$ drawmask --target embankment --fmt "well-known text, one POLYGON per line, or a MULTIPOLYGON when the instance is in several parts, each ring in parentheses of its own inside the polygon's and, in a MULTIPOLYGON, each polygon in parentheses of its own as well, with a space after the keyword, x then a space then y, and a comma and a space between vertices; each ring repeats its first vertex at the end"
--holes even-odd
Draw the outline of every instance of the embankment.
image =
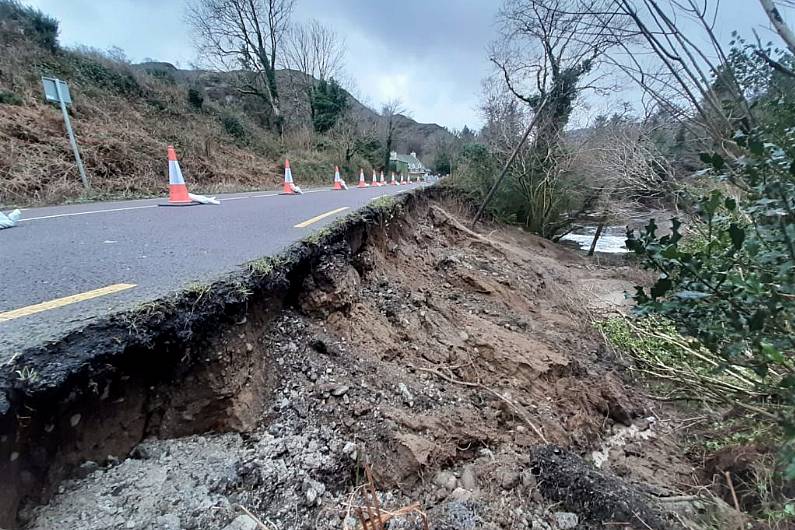
POLYGON ((281 528, 356 528, 355 505, 362 503, 363 470, 366 463, 392 528, 415 528, 421 506, 436 528, 566 528, 573 518, 586 527, 612 521, 663 528, 677 525, 657 501, 678 494, 672 485, 687 479, 692 471, 662 427, 650 420, 647 401, 623 382, 620 361, 611 356, 589 322, 600 312, 617 310, 636 273, 628 267, 601 268, 556 245, 510 228, 492 226, 477 234, 464 227, 467 209, 435 188, 377 202, 274 258, 257 261, 225 280, 105 320, 37 350, 23 352, 0 375, 3 392, 0 450, 1 524, 33 528, 223 528, 246 509, 281 528), (600 470, 580 459, 601 449, 600 470))

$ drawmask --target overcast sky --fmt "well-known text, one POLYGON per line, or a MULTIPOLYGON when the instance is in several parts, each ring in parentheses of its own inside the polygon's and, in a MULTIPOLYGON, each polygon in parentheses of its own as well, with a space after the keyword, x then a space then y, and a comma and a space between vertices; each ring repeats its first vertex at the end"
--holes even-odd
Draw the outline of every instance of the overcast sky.
MULTIPOLYGON (((450 128, 479 127, 481 121, 477 109, 481 80, 491 72, 486 50, 495 33, 495 16, 501 0, 297 0, 295 20, 316 18, 346 37, 348 47, 346 70, 356 86, 356 95, 366 104, 376 107, 392 98, 400 98, 413 118, 422 122, 435 122, 450 128)), ((185 0, 27 0, 28 4, 56 17, 61 23, 61 43, 69 46, 81 44, 102 49, 119 46, 134 63, 147 58, 170 62, 186 68, 196 59, 188 29, 184 22, 185 0)), ((757 0, 722 0, 721 29, 723 40, 728 41, 731 30, 737 28, 749 33, 752 26, 760 27, 766 21, 757 0)))

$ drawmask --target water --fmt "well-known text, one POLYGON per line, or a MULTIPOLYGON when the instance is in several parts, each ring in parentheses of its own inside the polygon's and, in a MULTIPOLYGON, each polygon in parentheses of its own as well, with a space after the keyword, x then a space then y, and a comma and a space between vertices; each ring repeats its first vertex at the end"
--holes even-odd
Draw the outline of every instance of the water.
MULTIPOLYGON (((626 234, 624 227, 606 227, 603 231, 597 243, 596 252, 615 254, 620 254, 628 252, 625 246, 626 234)), ((565 241, 571 241, 577 244, 581 250, 589 251, 597 226, 585 226, 560 238, 565 241)))

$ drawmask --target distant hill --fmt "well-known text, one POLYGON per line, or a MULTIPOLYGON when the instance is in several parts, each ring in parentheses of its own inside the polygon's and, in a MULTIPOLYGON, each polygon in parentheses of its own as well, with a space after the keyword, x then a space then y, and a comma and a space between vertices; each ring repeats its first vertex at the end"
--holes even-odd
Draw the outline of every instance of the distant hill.
MULTIPOLYGON (((0 206, 50 204, 79 199, 137 197, 163 194, 167 187, 166 145, 175 145, 189 188, 202 193, 275 186, 282 177, 284 159, 289 157, 298 184, 331 183, 335 164, 348 173, 358 173, 359 166, 369 172, 384 159, 373 151, 378 148, 381 116, 350 95, 351 119, 370 136, 360 140, 311 133, 309 107, 301 88, 304 74, 284 69, 277 76, 287 133, 282 137, 267 129, 263 102, 251 96, 241 96, 231 83, 231 74, 197 70, 182 70, 167 62, 149 62, 132 65, 90 49, 64 50, 57 44, 57 21, 31 10, 9 16, 7 10, 0 13, 0 114, 0 206), (92 188, 91 194, 84 194, 58 109, 42 100, 40 76, 56 76, 69 82, 74 102, 70 113, 92 188), (365 153, 351 147, 362 143, 372 151, 365 153)), ((407 153, 414 150, 427 165, 433 162, 435 145, 454 138, 447 130, 435 124, 421 124, 400 115, 393 150, 407 153)))
MULTIPOLYGON (((394 140, 394 150, 404 153, 416 152, 418 156, 428 166, 431 162, 429 155, 433 154, 434 146, 441 141, 451 141, 455 138, 446 128, 434 123, 419 123, 409 117, 400 115, 396 121, 397 125, 394 140)), ((181 83, 193 84, 202 87, 209 98, 214 101, 221 101, 227 98, 239 98, 228 78, 228 74, 203 70, 189 70, 179 69, 167 62, 145 62, 133 65, 135 69, 150 73, 157 73, 164 76, 170 76, 181 83)), ((277 74, 277 81, 280 87, 282 103, 293 125, 297 122, 309 124, 310 113, 305 96, 297 91, 296 87, 304 86, 307 75, 293 70, 279 70, 277 74)), ((382 119, 378 112, 363 104, 347 91, 352 113, 361 119, 377 122, 382 119)))

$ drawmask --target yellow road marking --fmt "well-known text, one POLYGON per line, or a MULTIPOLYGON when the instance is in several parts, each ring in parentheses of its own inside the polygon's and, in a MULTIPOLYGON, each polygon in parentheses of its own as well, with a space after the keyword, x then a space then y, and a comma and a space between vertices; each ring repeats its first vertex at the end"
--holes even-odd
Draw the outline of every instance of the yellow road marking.
POLYGON ((112 294, 132 288, 137 286, 134 284, 114 284, 101 288, 29 306, 10 311, 0 313, 0 323, 18 318, 27 316, 50 310, 78 302, 84 301, 103 296, 112 294))
POLYGON ((304 228, 310 225, 327 217, 343 211, 349 209, 349 207, 342 207, 322 214, 295 225, 294 228, 304 228))

